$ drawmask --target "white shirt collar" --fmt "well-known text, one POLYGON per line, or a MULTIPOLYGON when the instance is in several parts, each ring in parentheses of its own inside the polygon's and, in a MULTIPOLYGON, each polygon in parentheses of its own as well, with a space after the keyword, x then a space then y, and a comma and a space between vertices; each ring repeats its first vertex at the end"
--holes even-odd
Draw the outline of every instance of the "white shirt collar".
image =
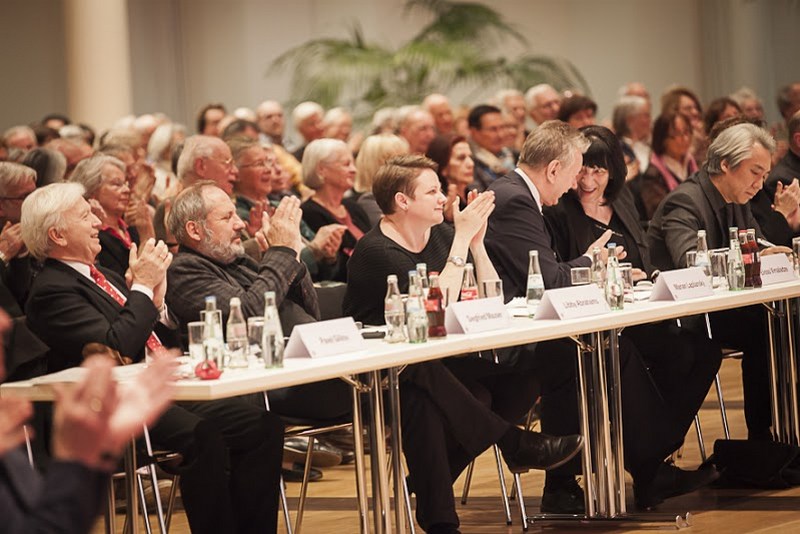
POLYGON ((94 283, 94 279, 91 277, 90 270, 90 266, 84 263, 75 261, 65 260, 58 260, 79 272, 82 275, 94 283))
POLYGON ((524 179, 524 181, 528 186, 535 201, 537 208, 541 215, 542 209, 541 197, 539 192, 535 185, 532 181, 520 167, 515 168, 515 172, 524 179))

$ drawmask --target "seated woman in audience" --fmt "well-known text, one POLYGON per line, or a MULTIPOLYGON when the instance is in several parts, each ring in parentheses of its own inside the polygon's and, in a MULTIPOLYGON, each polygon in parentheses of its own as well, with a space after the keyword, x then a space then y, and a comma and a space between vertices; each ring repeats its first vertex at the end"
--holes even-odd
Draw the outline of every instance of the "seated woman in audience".
MULTIPOLYGON (((386 281, 389 274, 397 275, 401 293, 408 290, 407 272, 415 269, 417 263, 426 262, 429 272, 438 271, 442 291, 457 300, 462 284, 465 260, 471 255, 479 282, 498 278, 483 243, 488 217, 494 209, 494 193, 470 193, 469 204, 462 212, 454 201, 454 227, 442 223, 446 198, 442 193, 434 162, 422 156, 405 156, 391 159, 378 173, 372 188, 384 214, 383 220, 359 242, 348 266, 348 286, 344 304, 344 313, 368 324, 383 324, 386 281)), ((509 425, 515 425, 532 405, 540 385, 543 393, 553 391, 553 398, 562 391, 572 392, 571 398, 559 399, 560 403, 575 402, 575 394, 568 384, 574 381, 574 360, 567 358, 549 358, 527 346, 497 351, 497 362, 479 357, 450 358, 436 364, 443 364, 475 397, 482 398, 494 417, 499 416, 509 425)), ((426 462, 422 464, 419 454, 405 439, 408 433, 403 429, 404 449, 408 461, 412 489, 419 491, 421 477, 431 476, 424 471, 433 468, 426 462)), ((460 455, 446 459, 447 475, 439 491, 448 493, 449 504, 442 502, 442 508, 452 507, 452 484, 470 460, 470 455, 460 455)), ((423 520, 431 515, 429 498, 424 486, 417 496, 417 515, 423 527, 427 528, 423 520)), ((516 470, 515 464, 504 449, 504 456, 510 468, 516 470)))
POLYGON ((460 210, 467 206, 468 193, 474 181, 474 163, 470 146, 466 139, 460 136, 437 136, 431 143, 426 155, 438 165, 438 173, 442 190, 447 196, 447 202, 445 206, 444 217, 446 221, 452 222, 454 201, 458 198, 460 210))
MULTIPOLYGON (((234 162, 239 171, 237 181, 234 186, 236 213, 246 226, 243 232, 243 244, 246 253, 258 261, 262 252, 255 237, 262 227, 263 213, 272 214, 280 201, 269 200, 268 196, 272 191, 275 175, 280 173, 275 153, 271 147, 263 145, 258 141, 247 137, 234 137, 226 142, 231 150, 234 162)), ((328 225, 315 232, 301 219, 300 231, 304 246, 300 253, 300 258, 309 270, 313 280, 328 280, 342 275, 336 274, 344 270, 344 264, 338 261, 338 251, 345 228, 339 224, 328 225)))
MULTIPOLYGON (((577 187, 563 195, 556 206, 544 209, 544 215, 553 238, 556 250, 565 261, 582 256, 587 248, 609 229, 614 233, 610 241, 623 246, 627 254, 625 260, 632 264, 635 280, 647 278, 654 270, 649 258, 646 236, 641 227, 630 191, 625 186, 626 169, 619 139, 608 129, 601 126, 590 126, 580 130, 591 143, 583 157, 583 166, 578 176, 577 187)), ((667 405, 675 425, 683 429, 676 433, 682 437, 688 430, 705 397, 721 363, 721 351, 719 346, 704 335, 678 327, 675 321, 627 327, 621 334, 636 346, 667 405)), ((636 495, 639 505, 647 501, 649 495, 636 495)), ((659 466, 662 471, 658 476, 666 476, 669 467, 659 466)), ((681 443, 673 443, 676 450, 681 443)))
MULTIPOLYGON (((346 264, 356 244, 371 227, 368 216, 356 202, 345 198, 345 194, 353 187, 356 171, 352 154, 346 143, 340 140, 330 139, 318 139, 306 145, 302 162, 304 184, 315 191, 313 196, 302 204, 303 219, 314 232, 318 231, 326 225, 339 224, 346 227, 338 252, 340 261, 346 264)), ((346 281, 346 272, 342 271, 333 280, 346 281)))
POLYGON ((652 153, 649 166, 639 178, 630 182, 642 221, 649 221, 660 203, 665 196, 698 170, 697 164, 690 152, 693 127, 689 118, 679 112, 667 112, 657 118, 653 127, 652 153))
POLYGON ((24 159, 22 160, 22 164, 34 169, 37 173, 37 186, 42 187, 51 183, 55 183, 63 181, 66 170, 67 164, 65 156, 59 152, 46 148, 35 148, 27 153, 24 159))
MULTIPOLYGON (((737 116, 741 114, 741 109, 737 103, 732 99, 727 97, 721 97, 712 101, 709 105, 703 118, 706 135, 710 136, 713 127, 719 122, 737 116)), ((698 160, 702 156, 704 161, 705 155, 698 155, 698 160)))
POLYGON ((369 219, 370 227, 374 227, 380 220, 382 213, 375 200, 371 189, 374 177, 378 169, 389 159, 395 156, 408 154, 409 146, 406 140, 393 134, 387 133, 368 136, 362 143, 355 161, 356 167, 356 173, 354 187, 356 202, 366 213, 369 219))
POLYGON ((139 244, 154 236, 153 224, 146 206, 140 203, 132 203, 129 184, 125 177, 125 165, 115 157, 99 154, 80 162, 71 176, 69 181, 80 183, 84 186, 86 200, 94 200, 102 208, 101 227, 99 236, 101 247, 97 260, 99 264, 124 276, 128 268, 129 253, 132 243, 139 244))
POLYGON ((688 88, 679 86, 673 88, 662 95, 661 104, 661 114, 672 112, 683 114, 689 120, 692 132, 690 153, 697 159, 704 159, 709 144, 703 122, 703 108, 699 99, 695 93, 688 88))

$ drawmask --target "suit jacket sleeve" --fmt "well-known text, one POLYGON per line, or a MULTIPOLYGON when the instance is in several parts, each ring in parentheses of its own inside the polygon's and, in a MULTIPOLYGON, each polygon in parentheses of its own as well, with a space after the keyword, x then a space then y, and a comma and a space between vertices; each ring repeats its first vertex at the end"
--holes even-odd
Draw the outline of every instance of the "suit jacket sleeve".
POLYGON ((697 231, 706 227, 698 214, 698 209, 689 195, 681 192, 668 197, 663 208, 663 214, 662 227, 666 245, 674 268, 683 268, 686 264, 685 256, 687 251, 695 249, 697 244, 697 231))
POLYGON ((56 461, 52 462, 44 479, 32 469, 22 455, 9 454, 0 460, 0 514, 3 524, 2 532, 10 534, 89 532, 103 504, 108 476, 89 469, 77 463, 56 461), (20 483, 27 487, 19 488, 20 483))

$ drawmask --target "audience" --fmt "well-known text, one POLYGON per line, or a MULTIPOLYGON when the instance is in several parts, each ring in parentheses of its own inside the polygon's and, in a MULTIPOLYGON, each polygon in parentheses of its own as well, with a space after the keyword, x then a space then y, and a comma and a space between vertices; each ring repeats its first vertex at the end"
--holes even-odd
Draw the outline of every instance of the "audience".
POLYGON ((469 142, 475 166, 474 173, 474 185, 481 191, 485 190, 499 177, 512 170, 515 163, 513 154, 508 148, 504 147, 503 130, 503 121, 500 109, 494 106, 486 105, 478 105, 471 110, 468 117, 469 131, 469 142))
POLYGON ((453 133, 454 127, 454 115, 449 100, 446 96, 439 94, 430 94, 423 101, 422 106, 433 118, 435 128, 438 135, 448 135, 453 133))
POLYGON ((533 122, 533 126, 535 127, 549 120, 557 119, 561 103, 561 96, 553 87, 547 84, 539 84, 528 89, 525 94, 525 99, 528 113, 533 122))
POLYGON ((294 126, 302 138, 299 146, 292 154, 297 161, 302 161, 305 148, 312 141, 322 138, 324 134, 323 120, 324 118, 324 109, 318 103, 307 101, 299 104, 295 107, 292 113, 292 118, 294 126))
POLYGON ((389 159, 396 156, 408 154, 409 150, 408 143, 402 138, 392 134, 378 134, 367 137, 362 144, 355 161, 356 167, 356 174, 353 189, 357 204, 364 210, 369 219, 370 227, 374 227, 383 215, 375 200, 372 188, 374 177, 380 167, 389 159))
POLYGON ((444 210, 444 217, 446 221, 453 223, 453 213, 454 201, 458 199, 458 207, 463 210, 467 207, 468 192, 475 189, 475 165, 470 145, 466 139, 459 136, 443 137, 439 136, 432 142, 426 155, 437 164, 437 173, 439 177, 441 189, 447 195, 447 201, 444 210))
POLYGON ((595 124, 595 117, 597 110, 597 104, 591 99, 582 95, 575 95, 567 98, 562 101, 558 114, 558 119, 569 124, 575 128, 579 128, 595 124))

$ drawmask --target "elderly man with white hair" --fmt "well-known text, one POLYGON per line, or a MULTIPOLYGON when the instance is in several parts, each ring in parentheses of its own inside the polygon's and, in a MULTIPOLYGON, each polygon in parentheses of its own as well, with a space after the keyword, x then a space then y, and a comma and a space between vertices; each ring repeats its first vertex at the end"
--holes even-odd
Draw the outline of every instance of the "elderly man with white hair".
POLYGON ((643 170, 648 167, 652 150, 649 143, 652 128, 651 107, 649 100, 639 96, 622 96, 613 109, 612 118, 613 129, 622 142, 634 153, 639 164, 639 168, 643 170))
POLYGON ((10 155, 13 159, 21 159, 21 157, 13 155, 15 151, 23 155, 37 146, 37 142, 36 135, 33 129, 24 125, 18 125, 10 128, 5 131, 2 138, 4 145, 9 149, 10 155))
MULTIPOLYGON (((31 254, 43 263, 42 270, 36 278, 26 308, 28 327, 52 349, 48 357, 48 372, 79 365, 86 345, 99 343, 118 353, 121 361, 141 361, 146 353, 156 353, 176 339, 165 307, 166 271, 173 259, 164 243, 149 240, 140 247, 132 246, 130 254, 130 287, 122 276, 94 264, 100 249, 99 232, 101 223, 83 197, 84 189, 79 183, 50 184, 34 192, 23 204, 21 218, 22 236, 31 254)), ((175 404, 149 429, 154 446, 179 452, 183 458, 179 471, 182 498, 192 532, 275 532, 277 525, 278 488, 283 426, 279 419, 249 399, 235 398, 218 401, 175 404)))
POLYGON ((436 131, 439 135, 449 135, 454 133, 454 123, 455 123, 453 111, 449 99, 444 95, 436 93, 426 96, 421 106, 430 113, 433 118, 436 131))
POLYGON ((315 102, 307 101, 299 104, 295 107, 292 113, 292 117, 293 123, 298 132, 302 137, 302 141, 300 145, 292 154, 298 161, 302 161, 303 155, 305 148, 310 142, 323 137, 324 132, 323 121, 325 112, 323 107, 315 102))
POLYGON ((528 89, 525 94, 525 99, 528 113, 533 122, 535 127, 549 120, 553 120, 557 119, 560 108, 561 100, 561 96, 553 87, 548 84, 538 84, 528 89))
POLYGON ((406 140, 409 144, 409 154, 424 155, 427 151, 436 134, 435 124, 432 114, 426 110, 418 106, 408 106, 401 108, 398 112, 398 135, 406 140))

